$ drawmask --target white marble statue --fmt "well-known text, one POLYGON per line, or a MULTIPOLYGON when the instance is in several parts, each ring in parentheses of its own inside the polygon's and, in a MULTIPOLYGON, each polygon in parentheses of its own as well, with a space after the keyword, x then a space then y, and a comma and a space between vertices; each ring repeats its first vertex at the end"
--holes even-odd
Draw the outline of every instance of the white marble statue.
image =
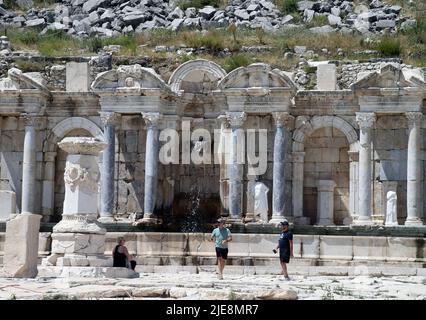
POLYGON ((385 225, 389 226, 398 225, 397 218, 397 196, 395 191, 388 191, 386 197, 386 218, 385 225))
POLYGON ((269 187, 268 189, 265 184, 261 182, 256 182, 254 188, 254 211, 256 219, 256 220, 260 220, 264 223, 268 223, 268 199, 267 195, 269 191, 269 187))

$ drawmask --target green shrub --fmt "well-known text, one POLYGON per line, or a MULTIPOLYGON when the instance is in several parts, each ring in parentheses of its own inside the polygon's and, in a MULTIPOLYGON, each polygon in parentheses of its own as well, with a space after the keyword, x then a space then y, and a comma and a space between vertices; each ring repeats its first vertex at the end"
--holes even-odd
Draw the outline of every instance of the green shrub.
POLYGON ((282 13, 287 15, 288 14, 293 14, 298 12, 297 3, 300 1, 298 0, 277 0, 275 3, 282 13))
POLYGON ((223 66, 226 71, 229 72, 237 68, 242 67, 248 66, 250 64, 250 60, 246 55, 240 54, 235 54, 237 55, 232 55, 228 57, 225 61, 223 66))
POLYGON ((198 48, 204 47, 209 50, 215 52, 220 51, 224 49, 224 38, 220 32, 216 30, 211 30, 204 35, 191 32, 184 35, 185 43, 191 47, 198 48))
POLYGON ((391 38, 387 37, 383 37, 380 41, 377 46, 376 50, 380 52, 382 56, 389 57, 395 57, 400 55, 401 53, 401 47, 400 40, 398 39, 391 38))
POLYGON ((306 25, 309 28, 316 27, 320 27, 328 24, 328 17, 324 15, 315 15, 312 20, 306 25))
POLYGON ((218 7, 221 5, 221 1, 219 0, 180 0, 177 5, 183 10, 185 11, 187 8, 194 7, 198 9, 208 6, 218 7))

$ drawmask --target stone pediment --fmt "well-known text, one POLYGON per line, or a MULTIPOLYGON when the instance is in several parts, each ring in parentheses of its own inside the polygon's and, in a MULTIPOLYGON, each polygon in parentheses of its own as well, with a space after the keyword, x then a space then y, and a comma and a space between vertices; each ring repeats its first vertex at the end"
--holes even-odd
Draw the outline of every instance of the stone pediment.
POLYGON ((395 64, 386 64, 378 71, 373 72, 360 79, 360 80, 351 85, 351 90, 375 89, 379 89, 382 91, 386 91, 390 89, 394 89, 396 90, 406 88, 426 88, 426 84, 420 79, 414 76, 405 75, 400 66, 395 64))
POLYGON ((96 92, 105 92, 128 93, 137 93, 142 91, 151 90, 158 91, 160 90, 171 91, 167 85, 153 69, 142 67, 137 64, 133 65, 126 65, 120 66, 115 70, 107 71, 99 74, 91 85, 92 90, 96 92))
POLYGON ((272 70, 269 65, 261 63, 256 63, 248 66, 238 68, 230 72, 219 84, 219 89, 224 90, 240 90, 244 91, 249 95, 259 95, 271 93, 271 90, 283 90, 296 91, 296 87, 292 80, 288 76, 276 69, 272 70))
POLYGON ((16 68, 11 68, 8 72, 8 77, 6 78, 0 79, 0 91, 10 91, 33 90, 38 91, 49 92, 46 86, 46 81, 40 73, 33 72, 29 73, 24 73, 20 70, 16 68))

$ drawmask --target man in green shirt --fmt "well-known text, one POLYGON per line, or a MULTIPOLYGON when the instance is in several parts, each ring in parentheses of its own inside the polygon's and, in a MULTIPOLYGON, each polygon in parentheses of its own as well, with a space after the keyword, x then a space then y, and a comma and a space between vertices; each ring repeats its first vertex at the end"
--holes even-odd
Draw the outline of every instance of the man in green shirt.
POLYGON ((223 271, 225 266, 228 253, 228 244, 232 239, 231 233, 229 229, 225 227, 225 220, 221 219, 217 221, 218 227, 214 229, 211 235, 211 241, 215 241, 216 255, 218 259, 218 279, 223 280, 223 271))

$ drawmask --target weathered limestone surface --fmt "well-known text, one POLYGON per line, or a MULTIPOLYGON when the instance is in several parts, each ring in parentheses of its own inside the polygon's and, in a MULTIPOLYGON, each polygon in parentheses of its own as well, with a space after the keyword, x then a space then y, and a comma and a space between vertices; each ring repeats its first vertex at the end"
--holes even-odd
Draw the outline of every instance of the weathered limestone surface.
POLYGON ((16 193, 12 191, 4 190, 0 190, 0 201, 1 205, 0 210, 0 220, 8 220, 11 215, 16 213, 16 193))
POLYGON ((37 276, 37 262, 39 241, 40 215, 30 214, 25 213, 23 214, 17 215, 7 222, 6 231, 6 237, 4 247, 4 258, 3 256, 4 271, 9 277, 30 278, 37 276))
POLYGON ((90 79, 89 66, 87 62, 68 62, 66 65, 66 92, 87 92, 90 87, 90 79))

